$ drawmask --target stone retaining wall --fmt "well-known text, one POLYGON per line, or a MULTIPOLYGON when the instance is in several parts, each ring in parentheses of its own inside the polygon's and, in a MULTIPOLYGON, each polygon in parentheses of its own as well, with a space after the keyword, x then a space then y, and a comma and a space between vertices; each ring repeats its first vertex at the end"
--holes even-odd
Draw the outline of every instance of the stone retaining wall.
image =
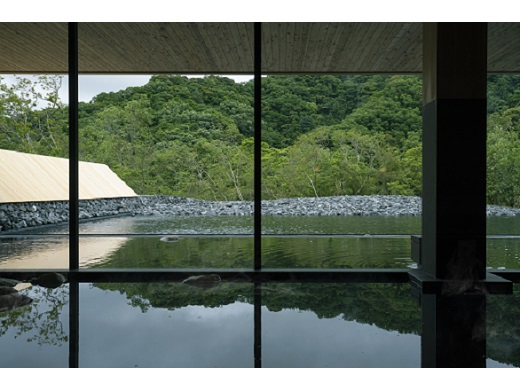
MULTIPOLYGON (((69 203, 65 201, 55 201, 51 202, 35 202, 13 203, 0 204, 0 232, 57 223, 67 222, 69 214, 69 203)), ((121 198, 90 200, 80 200, 79 205, 79 215, 80 219, 86 219, 98 217, 115 216, 122 214, 132 213, 134 209, 142 207, 143 200, 139 197, 131 197, 127 198, 121 198)))

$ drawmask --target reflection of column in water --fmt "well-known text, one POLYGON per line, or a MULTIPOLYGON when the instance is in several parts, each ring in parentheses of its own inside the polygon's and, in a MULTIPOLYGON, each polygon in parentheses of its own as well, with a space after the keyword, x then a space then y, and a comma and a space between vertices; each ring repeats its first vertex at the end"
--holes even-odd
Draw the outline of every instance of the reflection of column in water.
POLYGON ((440 294, 422 294, 421 303, 423 314, 422 345, 422 367, 453 367, 457 368, 472 367, 486 367, 486 294, 464 294, 452 296, 444 296, 440 294))

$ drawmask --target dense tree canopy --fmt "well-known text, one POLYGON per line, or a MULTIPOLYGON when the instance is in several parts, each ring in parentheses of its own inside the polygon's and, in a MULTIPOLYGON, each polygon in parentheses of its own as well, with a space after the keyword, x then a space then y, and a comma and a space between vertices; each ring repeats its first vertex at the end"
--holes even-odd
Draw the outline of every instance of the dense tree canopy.
MULTIPOLYGON (((262 77, 262 173, 264 198, 307 196, 386 194, 421 195, 422 138, 421 81, 418 76, 366 76, 295 75, 262 77)), ((253 198, 253 82, 238 83, 227 77, 208 76, 203 78, 156 74, 145 86, 128 88, 115 93, 100 93, 88 103, 79 103, 80 159, 107 164, 138 193, 176 195, 219 200, 247 200, 253 198)), ((35 82, 19 76, 13 85, 0 82, 0 148, 67 157, 67 108, 57 97, 62 78, 55 76, 42 76, 35 82)), ((488 202, 520 207, 520 77, 513 75, 490 75, 488 82, 488 202)))

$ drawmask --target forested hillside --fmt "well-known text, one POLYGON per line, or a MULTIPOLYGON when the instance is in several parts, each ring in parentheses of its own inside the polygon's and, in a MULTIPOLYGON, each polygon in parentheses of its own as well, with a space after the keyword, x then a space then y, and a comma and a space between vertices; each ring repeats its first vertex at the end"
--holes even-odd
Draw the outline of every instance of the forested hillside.
MULTIPOLYGON (((265 199, 302 196, 388 194, 421 195, 422 107, 421 81, 419 76, 361 76, 296 75, 262 77, 262 133, 263 195, 265 199)), ((248 200, 253 198, 253 82, 237 83, 226 77, 189 78, 182 76, 156 75, 143 87, 132 87, 116 93, 101 93, 89 103, 80 103, 80 160, 106 163, 138 193, 175 195, 218 200, 248 200)), ((56 156, 67 157, 67 106, 58 99, 59 77, 43 76, 37 84, 21 78, 12 86, 1 83, 0 106, 0 148, 56 156), (35 84, 42 86, 44 92, 36 92, 35 84)), ((488 203, 520 207, 520 77, 511 75, 489 75, 488 83, 488 203)))

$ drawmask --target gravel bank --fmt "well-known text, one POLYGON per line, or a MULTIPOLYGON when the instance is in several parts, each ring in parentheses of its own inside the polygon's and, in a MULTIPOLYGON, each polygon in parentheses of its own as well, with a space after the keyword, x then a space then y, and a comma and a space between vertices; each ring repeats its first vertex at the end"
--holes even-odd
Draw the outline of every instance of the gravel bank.
MULTIPOLYGON (((264 215, 295 216, 416 216, 421 215, 421 198, 404 196, 336 196, 334 197, 308 198, 296 198, 262 201, 262 210, 264 215)), ((80 201, 80 219, 126 215, 169 215, 244 216, 253 214, 253 203, 236 201, 208 201, 170 196, 142 196, 138 197, 92 200, 80 201)), ((69 202, 31 202, 21 203, 0 204, 0 232, 50 224, 62 223, 68 221, 69 202)), ((520 215, 520 209, 497 206, 487 206, 487 216, 506 216, 511 217, 520 215)))
MULTIPOLYGON (((262 201, 262 212, 266 215, 295 216, 362 216, 379 215, 390 216, 421 215, 421 199, 417 197, 395 196, 338 196, 336 197, 306 198, 296 198, 262 201)), ((135 210, 136 214, 149 215, 206 215, 210 216, 227 215, 253 215, 253 202, 223 201, 216 202, 191 199, 170 199, 166 197, 148 197, 144 199, 142 210, 135 210)))

